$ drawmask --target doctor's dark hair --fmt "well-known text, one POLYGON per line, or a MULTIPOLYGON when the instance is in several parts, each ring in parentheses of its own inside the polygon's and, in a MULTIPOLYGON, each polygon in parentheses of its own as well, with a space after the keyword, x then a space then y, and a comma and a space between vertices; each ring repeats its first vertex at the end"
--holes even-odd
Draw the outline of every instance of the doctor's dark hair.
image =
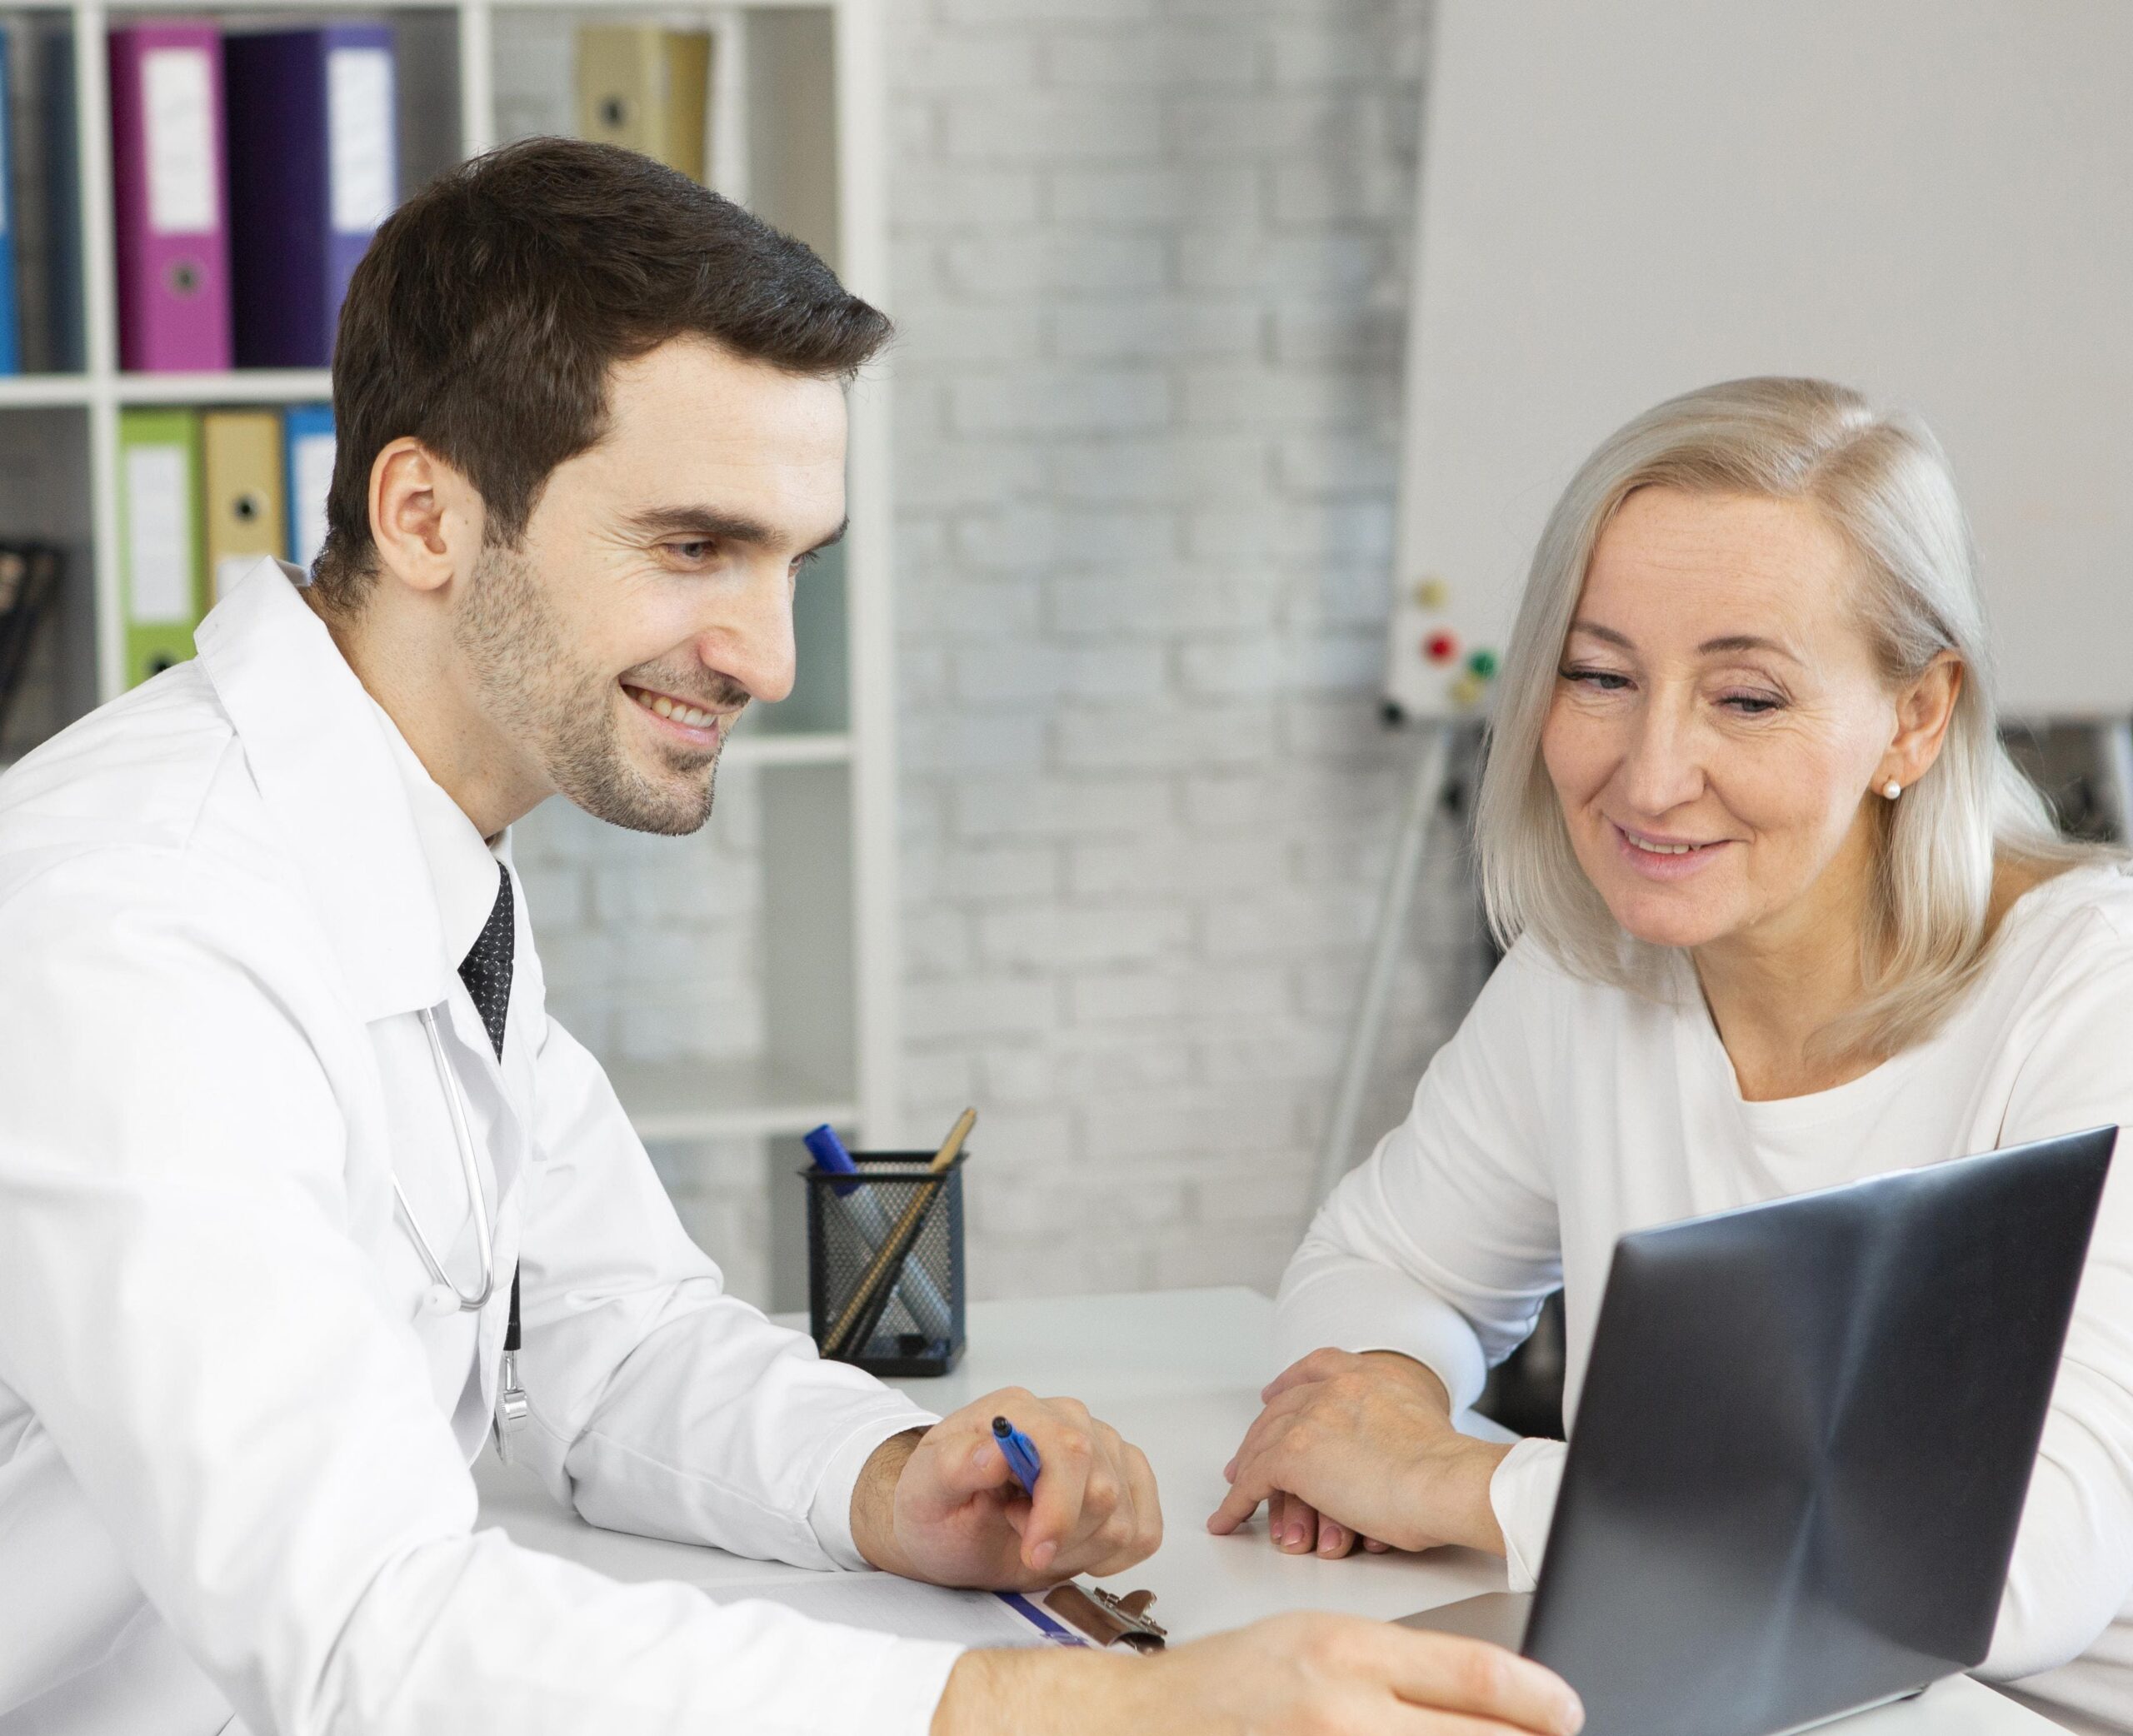
POLYGON ((465 476, 483 498, 489 543, 516 546, 551 472, 606 432, 608 370, 677 337, 697 336, 798 376, 849 379, 890 337, 887 317, 845 289, 818 256, 719 195, 636 152, 591 142, 544 137, 506 146, 451 169, 406 202, 383 224, 353 274, 341 313, 332 372, 337 451, 315 582, 322 601, 337 611, 358 611, 377 571, 367 510, 370 473, 377 454, 393 440, 411 436, 465 476))

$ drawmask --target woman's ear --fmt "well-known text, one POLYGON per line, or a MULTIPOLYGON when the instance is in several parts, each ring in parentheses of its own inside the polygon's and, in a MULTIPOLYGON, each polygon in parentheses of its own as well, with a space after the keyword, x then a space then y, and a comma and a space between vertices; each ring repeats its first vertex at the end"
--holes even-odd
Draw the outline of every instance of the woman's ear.
POLYGON ((384 446, 372 463, 369 490, 370 526, 382 574, 416 591, 437 592, 471 566, 482 542, 482 518, 481 497, 457 470, 412 436, 402 436, 384 446))
POLYGON ((1953 717, 1965 676, 1964 665, 1954 652, 1944 651, 1896 694, 1896 730, 1876 777, 1876 786, 1891 781, 1906 788, 1916 783, 1937 760, 1953 717))

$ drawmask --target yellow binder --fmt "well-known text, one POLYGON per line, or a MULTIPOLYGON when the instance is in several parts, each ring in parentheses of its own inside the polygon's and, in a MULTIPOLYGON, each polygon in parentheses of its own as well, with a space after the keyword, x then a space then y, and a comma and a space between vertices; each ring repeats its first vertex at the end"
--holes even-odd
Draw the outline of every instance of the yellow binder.
POLYGON ((125 619, 126 681, 130 687, 193 656, 192 633, 201 614, 201 541, 197 507, 199 417, 190 410, 131 408, 119 412, 119 561, 125 619))
POLYGON ((706 138, 712 42, 708 32, 670 31, 654 25, 599 25, 581 27, 577 40, 577 85, 579 134, 587 139, 619 145, 655 158, 701 182, 706 179, 706 138))
POLYGON ((281 555, 287 541, 282 468, 283 445, 280 416, 272 411, 215 411, 202 414, 202 435, 206 565, 211 607, 263 556, 281 555))

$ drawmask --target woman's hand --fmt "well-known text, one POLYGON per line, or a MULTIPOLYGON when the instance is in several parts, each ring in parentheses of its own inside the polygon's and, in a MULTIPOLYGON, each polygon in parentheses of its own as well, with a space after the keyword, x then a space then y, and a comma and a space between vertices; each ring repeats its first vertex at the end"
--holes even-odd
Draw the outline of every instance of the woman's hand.
POLYGON ((1461 1434, 1451 1425, 1448 1395, 1436 1375, 1412 1359, 1389 1351, 1356 1355, 1326 1348, 1294 1363, 1261 1392, 1264 1407, 1225 1473, 1232 1488, 1208 1522, 1210 1530, 1226 1535, 1267 1503, 1272 1541, 1290 1552, 1345 1556, 1356 1544, 1412 1550, 1456 1544, 1501 1554, 1505 1545, 1487 1494, 1494 1469, 1510 1449, 1461 1434))

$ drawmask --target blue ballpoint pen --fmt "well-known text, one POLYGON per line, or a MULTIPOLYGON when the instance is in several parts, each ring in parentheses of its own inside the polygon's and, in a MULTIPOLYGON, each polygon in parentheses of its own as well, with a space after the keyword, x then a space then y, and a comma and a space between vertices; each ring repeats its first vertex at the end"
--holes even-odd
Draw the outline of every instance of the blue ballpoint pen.
POLYGON ((1028 1495, 1034 1499, 1037 1480, 1042 1467, 1034 1443, 1003 1416, 996 1416, 992 1423, 993 1434, 1012 1472, 1028 1495))

